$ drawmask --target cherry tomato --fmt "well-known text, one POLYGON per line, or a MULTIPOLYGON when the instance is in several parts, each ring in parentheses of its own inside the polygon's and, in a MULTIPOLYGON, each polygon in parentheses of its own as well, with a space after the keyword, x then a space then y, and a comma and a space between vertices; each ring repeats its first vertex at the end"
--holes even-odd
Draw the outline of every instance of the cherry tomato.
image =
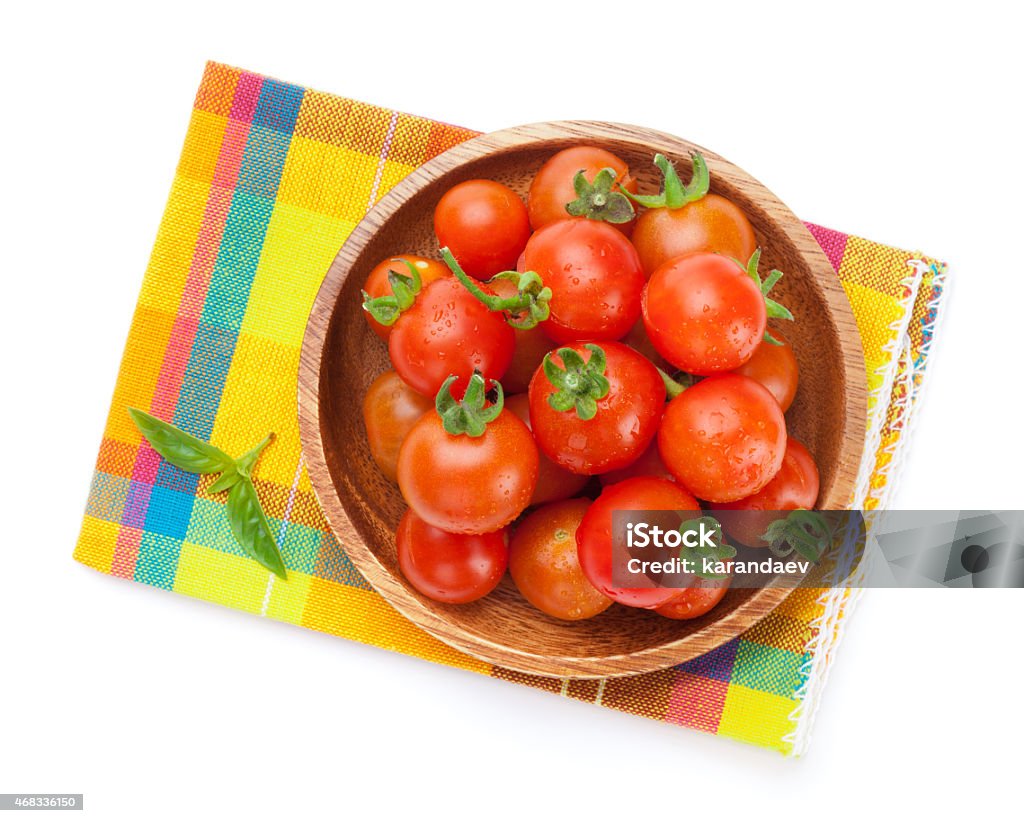
MULTIPOLYGON (((373 268, 368 276, 363 289, 372 299, 392 294, 392 288, 388 278, 389 272, 393 271, 402 276, 410 276, 409 270, 403 261, 407 261, 416 267, 421 281, 421 289, 439 278, 452 275, 445 265, 438 261, 414 255, 406 254, 386 259, 373 268)), ((380 338, 386 341, 389 337, 393 327, 383 325, 375 320, 365 309, 364 313, 371 328, 380 338)))
POLYGON ((715 253, 746 262, 758 246, 752 226, 743 211, 728 199, 715 194, 708 194, 700 199, 675 209, 655 208, 643 212, 638 219, 632 237, 645 272, 649 275, 669 260, 684 255, 699 253, 715 253))
POLYGON ((550 317, 540 324, 544 331, 554 342, 565 343, 586 340, 616 340, 628 333, 640 315, 640 301, 645 279, 636 251, 625 236, 608 224, 577 217, 549 224, 534 234, 526 245, 524 267, 536 272, 553 293, 550 303, 550 317))
MULTIPOLYGON (((613 545, 625 546, 625 534, 613 534, 613 511, 636 511, 694 512, 698 517, 700 508, 696 499, 679 485, 663 478, 635 477, 606 487, 587 511, 577 531, 577 542, 580 565, 589 581, 600 591, 617 602, 642 608, 656 608, 674 598, 678 593, 677 589, 652 587, 630 588, 615 585, 613 578, 613 545)), ((674 522, 665 527, 679 527, 677 515, 674 522)))
MULTIPOLYGON (((573 473, 555 464, 544 453, 539 453, 539 459, 537 483, 530 501, 530 506, 572 497, 582 489, 588 480, 586 476, 573 473)), ((529 399, 527 393, 505 397, 505 407, 530 428, 529 407, 529 399)))
POLYGON ((764 339, 758 346, 750 359, 734 371, 756 380, 767 388, 775 397, 783 411, 787 411, 794 399, 798 385, 798 365, 793 349, 780 332, 772 329, 768 332, 782 345, 775 345, 764 339))
POLYGON ((803 444, 789 436, 787 440, 781 468, 761 490, 750 496, 734 502, 718 504, 715 508, 724 529, 729 536, 748 546, 761 547, 768 545, 760 537, 776 518, 774 512, 814 508, 819 492, 819 472, 812 456, 803 444), (761 518, 748 512, 765 512, 766 516, 761 518), (745 513, 732 516, 728 513, 735 511, 745 513))
POLYGON ((573 499, 550 503, 527 515, 517 527, 510 542, 509 571, 519 590, 530 603, 546 614, 562 620, 579 620, 592 617, 608 608, 613 601, 592 586, 580 567, 577 550, 576 532, 590 504, 588 499, 573 499))
POLYGON ((670 260, 653 273, 643 293, 643 315, 645 328, 652 344, 673 366, 693 374, 706 375, 738 368, 749 359, 762 341, 767 324, 767 312, 764 295, 742 266, 726 257, 715 254, 697 254, 670 260))
POLYGON ((715 607, 724 597, 728 591, 730 580, 727 578, 718 580, 700 580, 695 586, 683 589, 671 600, 656 609, 657 614, 672 619, 682 620, 695 618, 705 615, 715 607))
MULTIPOLYGON (((578 199, 573 182, 578 172, 583 171, 588 182, 593 183, 597 174, 605 168, 612 168, 615 173, 613 191, 624 189, 636 194, 637 182, 630 174, 627 164, 611 152, 592 146, 577 146, 560 151, 545 162, 534 178, 529 191, 528 200, 529 219, 535 230, 568 217, 566 205, 578 199)), ((634 219, 626 223, 610 224, 627 234, 632 230, 634 219)))
POLYGON ((484 534, 455 534, 446 532, 424 521, 410 509, 405 513, 395 534, 399 566, 404 576, 415 589, 427 597, 440 602, 456 604, 467 603, 484 597, 496 587, 504 575, 508 560, 505 529, 484 534))
POLYGON ((731 502, 748 496, 764 488, 781 467, 787 438, 783 413, 771 393, 756 381, 742 375, 726 374, 707 378, 686 389, 667 405, 658 436, 658 447, 665 464, 680 483, 701 499, 717 503, 731 502))
POLYGON ((674 477, 662 461, 655 438, 647 449, 633 462, 623 468, 600 474, 599 478, 603 487, 634 477, 643 476, 659 477, 675 481, 674 477))
POLYGON ((526 207, 516 192, 504 185, 490 180, 469 180, 455 186, 444 194, 438 203, 434 215, 434 227, 440 246, 449 248, 467 274, 478 279, 487 279, 500 272, 512 269, 530 237, 530 226, 526 207))
POLYGON ((370 449, 374 460, 388 479, 393 482, 397 482, 397 463, 400 447, 410 429, 421 416, 434 407, 434 402, 410 389, 398 376, 396 372, 389 370, 378 376, 368 389, 363 401, 363 413, 370 449))
POLYGON ((453 277, 446 277, 433 282, 420 293, 412 307, 402 313, 394 325, 389 340, 389 353, 396 372, 413 390, 432 398, 450 374, 460 377, 456 387, 460 393, 475 369, 489 379, 500 379, 512 361, 515 342, 513 331, 501 313, 490 311, 453 277))
POLYGON ((651 363, 628 346, 613 341, 597 344, 578 343, 568 346, 580 363, 567 369, 562 354, 551 352, 550 360, 563 385, 554 385, 543 367, 536 372, 529 387, 530 417, 537 443, 542 451, 558 465, 578 474, 595 474, 622 468, 633 462, 653 440, 664 408, 666 392, 661 375, 651 363), (584 396, 564 411, 557 410, 551 404, 561 398, 572 404, 576 389, 584 396), (595 394, 595 373, 607 380, 608 391, 598 398, 595 394), (594 412, 587 420, 580 417, 589 410, 594 412))
POLYGON ((400 449, 397 468, 398 484, 407 503, 422 519, 448 532, 480 534, 500 529, 520 514, 530 502, 538 476, 538 452, 529 429, 510 411, 502 409, 496 418, 487 424, 483 434, 475 437, 464 434, 448 434, 439 414, 427 414, 420 418, 410 431, 400 449))
MULTIPOLYGON (((526 392, 533 375, 545 356, 555 345, 539 326, 528 329, 513 328, 515 344, 512 360, 501 379, 504 390, 509 394, 516 394, 526 392)), ((517 291, 516 285, 509 280, 496 280, 489 284, 493 292, 503 297, 514 295, 517 291)))

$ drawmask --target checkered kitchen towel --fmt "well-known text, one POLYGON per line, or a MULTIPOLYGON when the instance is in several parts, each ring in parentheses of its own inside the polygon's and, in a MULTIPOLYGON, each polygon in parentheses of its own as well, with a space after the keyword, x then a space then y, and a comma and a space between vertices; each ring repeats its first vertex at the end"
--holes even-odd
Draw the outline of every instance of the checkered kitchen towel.
MULTIPOLYGON (((329 529, 304 470, 297 427, 296 376, 306 318, 325 272, 350 231, 377 199, 412 169, 475 133, 210 62, 200 84, 174 182, 139 297, 105 431, 75 559, 102 572, 220 603, 227 606, 654 719, 794 753, 802 752, 824 678, 852 600, 848 590, 798 590, 755 628, 703 657, 654 674, 601 681, 543 679, 501 669, 451 649, 400 617, 360 576, 329 529), (125 411, 128 406, 143 408, 236 455, 273 430, 278 437, 259 462, 254 479, 281 546, 289 577, 283 582, 243 556, 229 531, 224 494, 209 494, 210 478, 185 473, 162 461, 141 438, 125 411)), ((869 441, 855 505, 883 505, 918 395, 944 287, 945 269, 938 261, 811 225, 846 289, 863 337, 871 396, 869 441)))

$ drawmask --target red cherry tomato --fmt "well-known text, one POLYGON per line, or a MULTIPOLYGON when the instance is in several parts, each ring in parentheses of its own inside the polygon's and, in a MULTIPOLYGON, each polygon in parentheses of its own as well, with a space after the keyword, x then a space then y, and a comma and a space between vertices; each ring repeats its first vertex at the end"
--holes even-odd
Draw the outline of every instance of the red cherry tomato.
MULTIPOLYGON (((587 482, 586 476, 573 473, 555 464, 544 453, 539 453, 539 459, 537 483, 530 501, 530 506, 553 501, 563 500, 579 493, 587 482)), ((505 406, 529 428, 530 424, 528 395, 524 393, 505 397, 505 406)))
POLYGON ((628 333, 640 315, 640 299, 645 279, 638 257, 628 239, 609 224, 577 217, 549 224, 534 234, 526 245, 524 267, 536 272, 553 293, 550 303, 550 317, 540 324, 544 331, 554 342, 565 343, 586 340, 616 340, 628 333))
MULTIPOLYGON (((419 274, 421 282, 421 289, 437 279, 451 276, 451 272, 442 262, 414 255, 406 254, 388 258, 373 268, 368 276, 363 289, 371 299, 393 294, 388 276, 391 271, 406 277, 410 276, 410 272, 403 261, 407 261, 415 266, 419 274)), ((372 330, 382 339, 386 341, 390 335, 393 326, 385 326, 375 320, 365 309, 364 313, 372 330)))
POLYGON ((798 365, 793 349, 783 335, 774 329, 768 332, 782 344, 777 346, 764 339, 757 347, 752 357, 735 371, 756 380, 767 388, 775 397, 783 411, 787 411, 794 399, 798 385, 798 365))
POLYGON ((751 357, 763 338, 767 321, 767 310, 762 292, 741 265, 726 257, 715 254, 696 254, 671 260, 660 267, 652 275, 643 293, 643 314, 645 328, 652 344, 673 366, 693 374, 706 375, 738 368, 751 357))
POLYGON ((715 194, 708 194, 700 199, 675 209, 655 208, 647 210, 640 215, 632 235, 632 239, 646 273, 650 274, 670 259, 696 253, 715 253, 746 262, 758 247, 752 226, 743 211, 728 199, 715 194))
POLYGON ((484 597, 498 585, 506 570, 508 558, 505 530, 482 534, 451 534, 435 527, 420 518, 410 508, 399 523, 396 535, 396 542, 399 566, 403 575, 416 590, 427 597, 440 602, 456 604, 467 603, 484 597))
MULTIPOLYGON (((677 596, 678 589, 653 587, 635 588, 616 586, 613 577, 613 545, 625 545, 625 534, 613 534, 613 511, 693 511, 699 517, 700 508, 696 499, 679 485, 663 478, 635 477, 606 487, 588 510, 576 533, 580 565, 589 581, 600 591, 617 602, 642 608, 656 608, 677 596)), ((678 527, 680 519, 676 516, 673 524, 665 524, 667 528, 678 527)))
POLYGON ((667 405, 658 436, 658 447, 665 464, 680 483, 701 499, 717 503, 731 502, 749 496, 764 488, 780 469, 785 451, 787 435, 783 413, 773 395, 759 383, 743 375, 725 374, 707 378, 686 389, 667 405))
POLYGON ((467 274, 481 280, 487 279, 500 272, 512 269, 530 237, 530 226, 526 208, 519 196, 505 185, 489 180, 469 180, 455 186, 444 194, 435 209, 434 226, 440 246, 449 248, 467 274))
POLYGON ((510 542, 509 571, 519 590, 530 603, 546 614, 562 620, 580 620, 592 617, 608 608, 614 602, 592 586, 580 568, 577 550, 576 532, 591 502, 586 499, 572 499, 548 504, 527 515, 518 525, 510 542))
POLYGON ((395 372, 389 370, 378 376, 368 389, 363 401, 363 413, 369 446, 374 460, 388 479, 393 482, 397 482, 397 459, 402 442, 417 420, 425 413, 433 409, 434 401, 415 392, 404 383, 395 372))
POLYGON ((672 619, 683 620, 696 618, 704 615, 711 611, 725 596, 728 591, 730 580, 727 578, 718 580, 700 580, 695 586, 680 590, 676 597, 656 609, 657 614, 672 619))
POLYGON ((490 311, 453 277, 445 277, 430 284, 417 297, 413 306, 401 314, 393 326, 389 342, 389 353, 396 372, 414 390, 428 397, 434 396, 451 373, 460 377, 454 391, 461 394, 474 370, 478 370, 488 379, 500 379, 512 360, 515 342, 513 331, 501 313, 490 311))
MULTIPOLYGON (((577 146, 560 151, 549 159, 536 174, 530 188, 528 198, 528 210, 531 224, 536 231, 549 224, 569 217, 566 206, 577 199, 574 183, 577 173, 583 171, 588 182, 593 183, 597 174, 605 168, 612 168, 616 175, 612 191, 624 189, 636 194, 637 182, 630 174, 627 164, 611 152, 592 146, 577 146)), ((610 224, 628 235, 632 230, 635 219, 626 223, 610 224)))
POLYGON ((763 489, 750 496, 734 502, 717 504, 715 508, 724 530, 732 538, 748 546, 762 547, 768 544, 760 538, 775 519, 774 512, 814 508, 819 492, 819 473, 813 458, 805 446, 790 436, 787 441, 781 468, 763 489), (749 512, 766 512, 764 519, 749 512), (734 516, 729 516, 732 511, 743 512, 734 516))
POLYGON ((662 460, 655 439, 647 449, 633 462, 624 468, 600 474, 599 479, 603 487, 634 477, 643 476, 659 477, 674 481, 675 479, 662 460))
POLYGON ((517 517, 530 502, 538 475, 538 452, 529 429, 510 411, 502 410, 479 437, 448 434, 438 414, 427 414, 420 418, 407 435, 399 453, 397 472, 399 486, 406 502, 423 520, 448 532, 480 534, 500 529, 517 517))
MULTIPOLYGON (((551 397, 560 393, 560 388, 552 383, 542 366, 535 374, 529 389, 530 418, 537 443, 543 452, 558 465, 578 474, 595 474, 622 468, 633 462, 653 440, 664 408, 666 392, 661 376, 652 364, 628 346, 613 341, 596 344, 577 343, 568 347, 584 361, 584 372, 590 368, 594 353, 590 346, 598 346, 603 353, 606 364, 603 374, 609 385, 607 393, 596 401, 596 413, 588 419, 581 419, 579 410, 570 406, 565 412, 551 406, 551 397)), ((561 354, 551 353, 551 361, 557 369, 566 369, 561 354)), ((586 384, 588 377, 573 373, 569 382, 586 384)))

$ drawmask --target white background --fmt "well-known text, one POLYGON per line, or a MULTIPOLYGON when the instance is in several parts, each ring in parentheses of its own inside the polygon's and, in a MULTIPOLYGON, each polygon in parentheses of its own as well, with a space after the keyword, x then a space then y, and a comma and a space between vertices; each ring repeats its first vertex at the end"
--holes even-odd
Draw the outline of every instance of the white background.
POLYGON ((131 313, 206 59, 215 59, 313 87, 483 130, 545 119, 594 118, 646 124, 705 144, 755 174, 806 219, 950 260, 952 294, 909 464, 895 503, 906 508, 1022 507, 1020 361, 1024 275, 1021 262, 1020 26, 984 2, 955 7, 816 3, 798 7, 576 2, 452 3, 335 2, 316 8, 285 0, 227 6, 179 1, 156 4, 6 4, 0 21, 3 76, 0 321, 3 367, 0 575, 0 792, 85 792, 90 819, 366 819, 368 814, 545 819, 802 817, 923 811, 1009 814, 1019 800, 1022 658, 1018 646, 1019 592, 879 591, 866 593, 832 673, 809 754, 801 761, 364 647, 95 574, 70 559, 131 313))

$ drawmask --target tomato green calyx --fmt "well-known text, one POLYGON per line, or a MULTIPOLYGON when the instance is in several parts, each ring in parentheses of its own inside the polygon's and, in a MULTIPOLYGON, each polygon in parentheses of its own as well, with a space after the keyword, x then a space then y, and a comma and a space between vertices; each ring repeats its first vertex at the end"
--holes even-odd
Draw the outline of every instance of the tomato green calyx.
POLYGON ((496 393, 496 399, 490 406, 486 405, 486 379, 478 372, 474 372, 465 391, 462 401, 456 401, 451 393, 451 386, 458 379, 457 375, 452 375, 447 378, 438 392, 435 402, 436 411, 442 420, 445 431, 452 435, 466 434, 471 437, 481 437, 486 429, 486 425, 498 417, 504 406, 504 396, 501 384, 495 380, 490 381, 496 393))
MULTIPOLYGON (((708 580, 719 580, 727 578, 727 574, 707 569, 704 562, 711 565, 727 561, 736 556, 737 552, 735 548, 725 542, 721 524, 716 518, 709 515, 683 521, 679 527, 681 535, 690 531, 700 533, 702 530, 712 532, 711 545, 699 545, 691 547, 684 543, 678 556, 687 569, 692 569, 696 576, 708 580)), ((680 517, 686 517, 693 512, 679 512, 680 517)))
POLYGON ((688 186, 682 183, 674 166, 665 155, 655 154, 654 163, 661 171, 664 179, 662 191, 657 195, 635 195, 629 192, 623 192, 633 202, 648 208, 660 208, 677 209, 703 198, 709 191, 710 179, 708 167, 701 153, 694 150, 691 154, 693 172, 688 186))
POLYGON ((379 323, 384 326, 392 326, 401 314, 412 306, 422 287, 422 281, 417 267, 411 262, 403 258, 395 258, 394 262, 402 262, 411 273, 407 276, 392 270, 388 271, 388 280, 393 294, 371 297, 364 289, 362 292, 364 309, 379 323))
POLYGON ((822 513, 803 509, 795 509, 784 518, 776 519, 760 538, 767 542, 771 551, 778 556, 783 557, 793 552, 812 562, 818 562, 823 552, 831 545, 834 535, 832 526, 822 513))
POLYGON ((574 409, 580 420, 591 420, 597 413, 597 402, 608 394, 610 385, 605 375, 607 364, 605 352, 599 345, 589 343, 585 346, 592 354, 587 362, 575 349, 567 347, 559 348, 556 353, 562 360, 563 368, 555 364, 550 353, 545 356, 543 366, 545 375, 556 391, 548 395, 548 403, 555 411, 566 412, 574 409))
POLYGON ((568 215, 617 224, 627 223, 635 217, 635 211, 629 199, 617 187, 615 170, 609 166, 599 171, 592 182, 588 181, 583 170, 578 171, 573 180, 577 199, 565 205, 568 215))
POLYGON ((694 382, 692 376, 682 372, 677 373, 678 379, 674 378, 660 368, 656 367, 659 374, 665 386, 667 396, 669 400, 673 399, 683 392, 685 389, 690 387, 694 382))
MULTIPOLYGON (((757 248, 744 267, 748 275, 752 278, 764 297, 768 319, 778 319, 793 320, 794 316, 785 306, 769 297, 769 292, 784 275, 779 269, 772 269, 767 278, 763 282, 758 270, 761 253, 761 249, 757 248)), ((772 345, 783 345, 766 330, 764 340, 772 345)))
POLYGON ((504 297, 487 293, 465 273, 448 248, 440 249, 443 259, 453 274, 468 291, 491 311, 506 313, 508 325, 522 329, 530 329, 550 316, 549 302, 552 296, 551 288, 545 286, 537 273, 532 271, 523 272, 511 271, 502 272, 489 279, 487 284, 498 280, 508 280, 516 284, 517 294, 504 297))

